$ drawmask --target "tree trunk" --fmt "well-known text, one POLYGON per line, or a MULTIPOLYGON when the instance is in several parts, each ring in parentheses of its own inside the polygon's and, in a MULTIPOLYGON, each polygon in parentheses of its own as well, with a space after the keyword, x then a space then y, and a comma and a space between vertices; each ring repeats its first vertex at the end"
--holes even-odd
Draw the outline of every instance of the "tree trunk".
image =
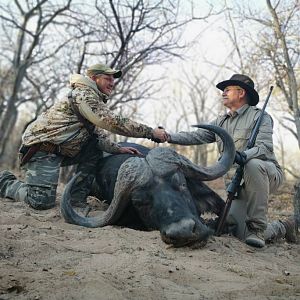
POLYGON ((273 6, 270 0, 266 0, 269 10, 272 16, 273 22, 273 28, 275 35, 281 43, 281 48, 285 67, 286 71, 287 79, 287 87, 282 86, 281 88, 283 92, 286 97, 287 102, 290 109, 293 112, 295 121, 296 129, 298 140, 298 145, 300 149, 300 112, 298 102, 298 87, 296 75, 296 68, 294 69, 289 50, 288 44, 286 38, 286 34, 283 29, 285 27, 281 23, 280 19, 276 11, 276 7, 273 6))
POLYGON ((294 113, 295 122, 296 128, 298 139, 298 144, 300 150, 300 112, 298 108, 294 113))
POLYGON ((300 226, 300 179, 299 181, 295 183, 294 187, 295 191, 294 200, 293 198, 294 212, 295 219, 296 221, 299 228, 300 226))
POLYGON ((193 157, 193 162, 198 165, 205 166, 207 166, 207 149, 206 145, 201 145, 201 147, 199 147, 198 145, 193 147, 194 154, 193 157))
POLYGON ((10 140, 10 137, 13 132, 14 127, 16 123, 18 113, 17 112, 16 108, 12 105, 9 110, 6 111, 4 117, 2 125, 0 129, 0 162, 3 162, 5 159, 5 150, 10 140))

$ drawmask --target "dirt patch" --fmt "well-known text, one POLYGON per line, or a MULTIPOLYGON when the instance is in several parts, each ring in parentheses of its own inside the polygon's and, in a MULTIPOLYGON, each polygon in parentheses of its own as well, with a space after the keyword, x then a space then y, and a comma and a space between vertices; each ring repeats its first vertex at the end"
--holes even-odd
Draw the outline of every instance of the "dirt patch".
MULTIPOLYGON (((59 207, 46 211, 35 211, 22 203, 1 199, 0 204, 0 299, 156 299, 281 299, 300 299, 300 245, 291 245, 282 241, 259 250, 250 247, 232 237, 226 236, 211 238, 205 248, 195 249, 190 247, 180 248, 171 248, 162 242, 158 231, 143 232, 130 229, 111 226, 95 229, 84 228, 65 223, 60 214, 59 207)), ((270 219, 284 217, 292 212, 292 188, 285 186, 270 201, 270 219)), ((218 190, 221 183, 213 183, 218 190)))

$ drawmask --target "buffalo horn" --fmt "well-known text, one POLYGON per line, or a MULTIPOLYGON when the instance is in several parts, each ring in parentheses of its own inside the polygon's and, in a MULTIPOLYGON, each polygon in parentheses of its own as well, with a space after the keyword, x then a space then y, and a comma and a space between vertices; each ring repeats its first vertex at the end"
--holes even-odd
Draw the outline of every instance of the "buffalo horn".
POLYGON ((128 204, 130 197, 129 198, 130 193, 135 186, 135 182, 139 182, 139 177, 136 171, 141 169, 139 165, 137 165, 141 159, 131 158, 122 164, 119 170, 114 191, 114 196, 107 210, 93 217, 86 217, 79 214, 75 211, 71 204, 72 194, 72 188, 76 186, 77 181, 80 180, 80 172, 73 177, 67 184, 65 188, 62 196, 61 207, 61 212, 65 220, 69 223, 92 228, 115 224, 128 204))
POLYGON ((235 155, 235 148, 234 143, 230 135, 222 128, 218 126, 207 124, 202 124, 200 125, 193 125, 193 127, 201 128, 206 129, 213 132, 218 135, 221 139, 224 146, 222 155, 215 165, 207 167, 200 167, 187 159, 183 157, 185 161, 182 165, 182 169, 184 173, 187 178, 191 177, 191 178, 203 181, 208 181, 216 179, 224 175, 231 167, 234 161, 235 155))

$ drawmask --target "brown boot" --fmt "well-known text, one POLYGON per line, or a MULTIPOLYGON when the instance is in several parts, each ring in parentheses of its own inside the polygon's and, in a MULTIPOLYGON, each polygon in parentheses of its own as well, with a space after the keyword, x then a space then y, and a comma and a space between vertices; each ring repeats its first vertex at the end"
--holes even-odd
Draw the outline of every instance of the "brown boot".
POLYGON ((297 243, 298 241, 298 236, 297 238, 298 232, 298 225, 293 215, 287 219, 283 221, 280 221, 284 226, 286 230, 286 233, 285 238, 287 242, 292 243, 297 243))

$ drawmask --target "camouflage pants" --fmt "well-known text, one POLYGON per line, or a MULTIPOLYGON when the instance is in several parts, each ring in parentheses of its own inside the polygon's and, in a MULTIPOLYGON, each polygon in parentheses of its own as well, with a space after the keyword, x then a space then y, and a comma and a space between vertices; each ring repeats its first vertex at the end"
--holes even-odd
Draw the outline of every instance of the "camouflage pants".
POLYGON ((77 172, 81 172, 81 180, 78 184, 72 196, 75 202, 84 202, 90 191, 95 175, 97 163, 101 158, 103 154, 101 150, 97 149, 96 141, 95 139, 90 141, 84 146, 79 154, 72 158, 44 152, 40 151, 36 152, 29 162, 24 165, 25 175, 25 183, 16 179, 6 182, 5 197, 25 202, 35 209, 43 210, 55 207, 56 193, 59 177, 60 167, 69 165, 78 164, 77 168, 77 172))

